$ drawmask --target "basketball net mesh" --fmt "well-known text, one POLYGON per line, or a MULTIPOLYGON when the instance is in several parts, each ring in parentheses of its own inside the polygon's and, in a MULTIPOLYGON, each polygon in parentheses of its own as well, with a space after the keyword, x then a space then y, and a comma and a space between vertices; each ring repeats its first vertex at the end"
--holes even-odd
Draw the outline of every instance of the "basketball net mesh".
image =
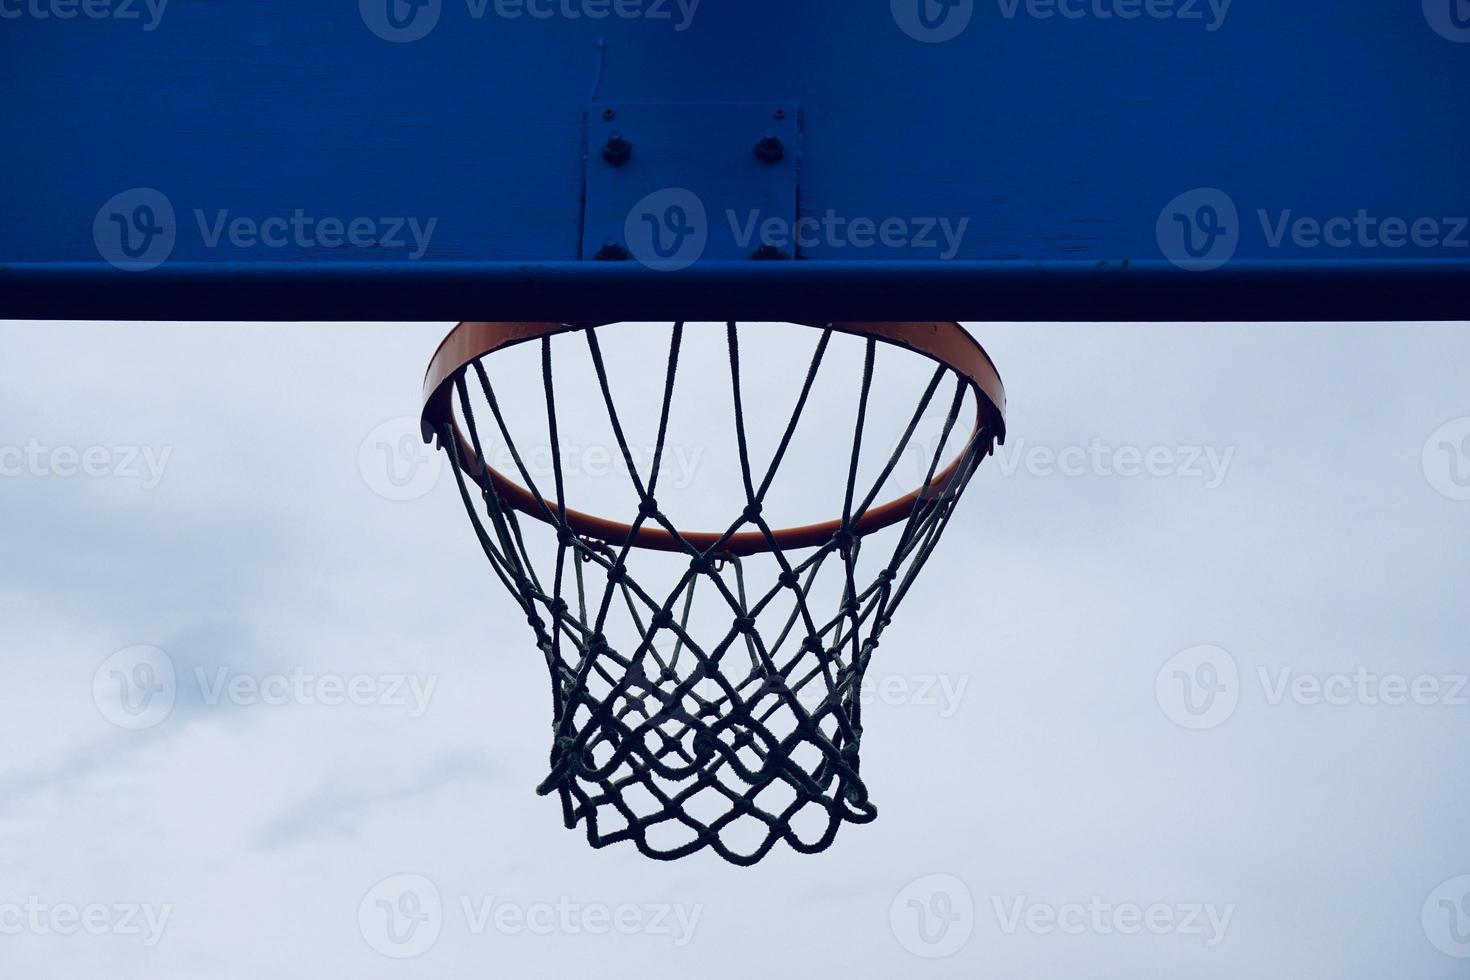
POLYGON ((581 825, 594 848, 631 840, 647 856, 670 861, 709 847, 734 864, 754 865, 781 839, 801 853, 825 851, 843 822, 868 823, 877 815, 860 775, 861 685, 881 636, 943 531, 979 461, 992 451, 996 434, 982 430, 943 484, 935 484, 945 444, 959 416, 968 386, 951 368, 937 367, 881 475, 866 492, 857 479, 877 342, 868 337, 839 529, 822 545, 788 556, 763 516, 764 499, 792 440, 833 331, 823 330, 779 446, 762 475, 751 464, 741 397, 739 330, 727 324, 736 435, 746 504, 716 546, 702 550, 691 545, 661 512, 656 497, 684 324, 672 329, 656 449, 646 477, 638 474, 610 389, 595 327, 583 330, 612 430, 641 503, 627 540, 602 542, 579 537, 568 523, 554 393, 550 336, 540 342, 555 487, 544 496, 515 445, 482 360, 473 361, 453 379, 466 442, 445 423, 437 441, 448 452, 475 533, 497 576, 519 603, 545 658, 552 686, 553 743, 549 772, 537 792, 560 797, 566 827, 581 825), (948 408, 914 508, 902 522, 881 535, 859 536, 852 531, 899 462, 936 395, 948 408), (493 425, 540 510, 539 518, 556 530, 554 568, 538 574, 518 515, 477 461, 487 458, 480 428, 493 425), (629 570, 633 535, 650 523, 673 536, 688 565, 669 594, 650 595, 629 570), (721 550, 736 532, 753 528, 763 535, 774 581, 756 591, 745 560, 721 550), (689 614, 697 591, 728 607, 729 626, 712 636, 692 636, 689 614), (858 559, 867 542, 892 540, 875 576, 859 582, 858 559), (836 608, 813 601, 813 586, 824 573, 841 577, 836 608), (610 639, 609 617, 615 609, 631 627, 617 643, 610 639), (492 419, 476 418, 470 385, 477 386, 492 419), (795 599, 773 627, 764 627, 781 598, 795 599))

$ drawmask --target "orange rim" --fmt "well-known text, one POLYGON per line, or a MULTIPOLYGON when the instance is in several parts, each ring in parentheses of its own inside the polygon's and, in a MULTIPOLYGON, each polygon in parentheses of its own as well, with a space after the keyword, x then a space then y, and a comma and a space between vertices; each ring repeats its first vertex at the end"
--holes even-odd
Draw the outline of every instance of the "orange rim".
MULTIPOLYGON (((798 325, 870 338, 919 353, 950 368, 967 381, 977 400, 976 423, 964 448, 925 486, 902 497, 870 508, 852 524, 853 535, 863 536, 906 519, 922 501, 947 485, 984 439, 1004 442, 1005 389, 987 352, 956 322, 848 322, 798 325)), ((581 329, 587 326, 544 322, 493 322, 463 321, 445 337, 432 359, 426 374, 421 422, 424 440, 431 443, 443 426, 452 431, 461 468, 477 481, 483 469, 479 458, 454 417, 452 397, 456 379, 478 358, 527 341, 581 329)), ((686 552, 686 543, 704 553, 721 544, 721 553, 738 556, 770 552, 772 539, 783 550, 822 546, 842 531, 842 520, 772 530, 769 540, 759 529, 727 535, 719 532, 681 532, 678 538, 660 526, 633 526, 570 509, 564 511, 566 523, 576 535, 620 546, 625 543, 646 550, 686 552)), ((557 503, 539 497, 492 467, 483 467, 502 500, 528 516, 545 521, 548 513, 559 513, 557 503)))

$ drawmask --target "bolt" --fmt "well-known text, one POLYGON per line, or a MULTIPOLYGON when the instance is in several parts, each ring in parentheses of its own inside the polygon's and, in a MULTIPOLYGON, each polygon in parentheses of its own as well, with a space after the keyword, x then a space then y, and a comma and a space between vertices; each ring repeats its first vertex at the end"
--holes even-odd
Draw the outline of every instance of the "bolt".
POLYGON ((626 260, 629 256, 627 249, 613 240, 608 238, 595 255, 596 260, 607 261, 617 261, 626 260))
POLYGON ((767 133, 758 143, 755 152, 758 158, 767 163, 776 163, 784 158, 784 145, 778 136, 774 133, 767 133))
POLYGON ((602 116, 604 120, 612 120, 616 118, 617 114, 616 110, 610 107, 603 110, 602 116))
POLYGON ((774 113, 774 118, 777 120, 785 120, 787 117, 787 112, 783 109, 777 109, 774 113))
POLYGON ((762 244, 757 248, 752 257, 758 260, 779 260, 788 257, 778 247, 770 244, 762 244))
POLYGON ((624 164, 631 158, 632 144, 618 132, 614 132, 609 137, 602 151, 603 158, 610 164, 614 166, 620 166, 624 164))

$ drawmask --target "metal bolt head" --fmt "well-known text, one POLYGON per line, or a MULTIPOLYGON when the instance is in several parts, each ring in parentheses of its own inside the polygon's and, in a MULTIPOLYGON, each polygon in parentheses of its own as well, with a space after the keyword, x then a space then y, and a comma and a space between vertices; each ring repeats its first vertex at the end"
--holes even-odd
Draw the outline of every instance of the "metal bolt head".
POLYGON ((757 144, 755 152, 758 158, 767 163, 776 163, 784 158, 784 145, 778 136, 774 133, 767 133, 757 144))
POLYGON ((755 251, 752 257, 757 260, 782 260, 787 258, 786 254, 776 246, 769 244, 761 244, 755 251))
POLYGON ((613 132, 604 146, 602 153, 603 158, 610 164, 614 166, 620 166, 624 164, 630 159, 632 151, 632 144, 618 132, 613 132))
POLYGON ((616 110, 610 107, 604 109, 602 114, 603 120, 612 120, 616 118, 617 114, 616 110))
POLYGON ((603 244, 595 255, 596 259, 602 261, 619 261, 626 260, 629 256, 627 248, 608 238, 603 244))

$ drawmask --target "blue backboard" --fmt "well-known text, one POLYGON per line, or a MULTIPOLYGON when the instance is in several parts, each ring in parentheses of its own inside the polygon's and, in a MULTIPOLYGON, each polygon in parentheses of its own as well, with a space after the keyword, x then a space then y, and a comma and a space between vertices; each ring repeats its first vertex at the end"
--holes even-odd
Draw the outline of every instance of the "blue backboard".
POLYGON ((0 0, 0 130, 7 136, 0 227, 0 318, 637 320, 645 318, 900 319, 1470 319, 1470 1, 1346 0, 1331 4, 1206 0, 376 0, 324 4, 258 0, 0 0))

